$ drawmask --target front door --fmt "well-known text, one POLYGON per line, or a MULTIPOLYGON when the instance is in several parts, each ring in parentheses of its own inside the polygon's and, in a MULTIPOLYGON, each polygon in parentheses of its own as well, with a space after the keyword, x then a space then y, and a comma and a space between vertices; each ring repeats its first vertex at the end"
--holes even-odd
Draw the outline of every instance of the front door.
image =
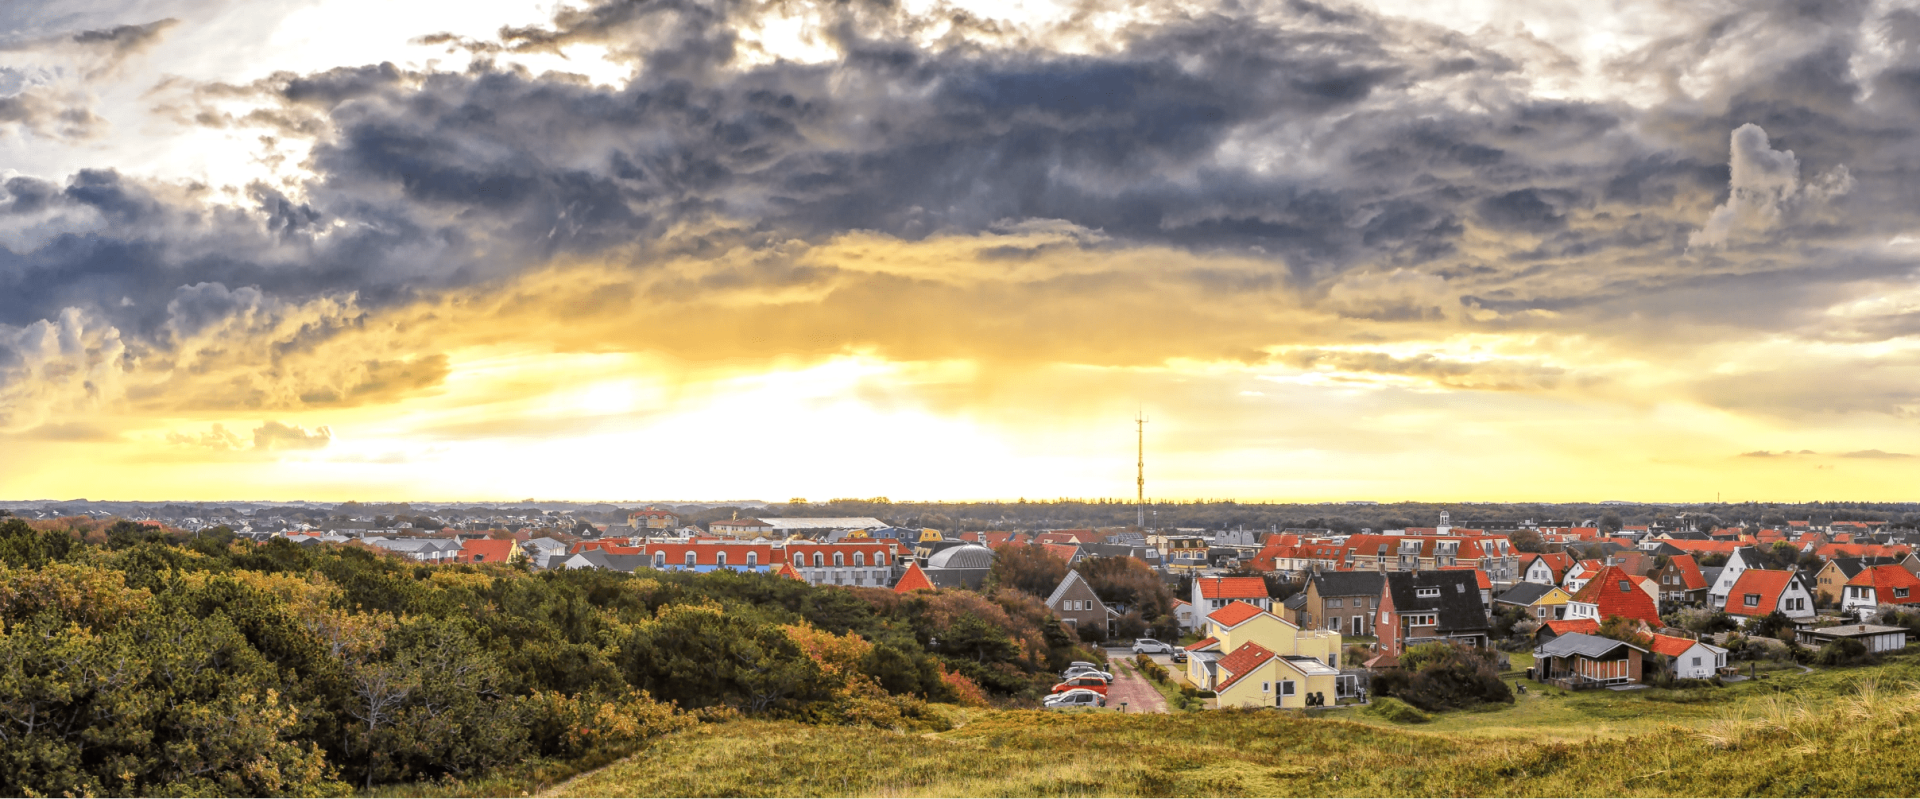
POLYGON ((1364 636, 1364 616, 1357 615, 1352 617, 1352 631, 1351 635, 1356 636, 1364 636))

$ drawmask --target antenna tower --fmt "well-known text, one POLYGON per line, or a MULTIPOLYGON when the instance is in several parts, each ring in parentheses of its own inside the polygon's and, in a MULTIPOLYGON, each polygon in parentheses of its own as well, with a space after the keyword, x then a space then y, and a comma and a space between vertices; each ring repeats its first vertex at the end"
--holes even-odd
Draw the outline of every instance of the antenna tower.
POLYGON ((1144 502, 1144 425, 1147 420, 1142 412, 1136 414, 1137 442, 1137 515, 1136 526, 1144 531, 1146 524, 1144 502))

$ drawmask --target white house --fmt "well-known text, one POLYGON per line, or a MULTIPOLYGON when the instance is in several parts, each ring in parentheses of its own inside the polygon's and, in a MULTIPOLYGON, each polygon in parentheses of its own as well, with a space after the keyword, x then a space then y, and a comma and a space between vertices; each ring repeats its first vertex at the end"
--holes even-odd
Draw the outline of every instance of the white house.
POLYGON ((1726 665, 1727 650, 1704 642, 1681 637, 1653 634, 1652 652, 1670 657, 1675 676, 1684 679, 1709 679, 1720 669, 1726 665))
POLYGON ((1724 605, 1726 598, 1731 592, 1741 573, 1749 569, 1764 568, 1765 564, 1761 562, 1759 552, 1749 547, 1740 547, 1733 550, 1714 584, 1709 591, 1709 605, 1716 607, 1724 605))

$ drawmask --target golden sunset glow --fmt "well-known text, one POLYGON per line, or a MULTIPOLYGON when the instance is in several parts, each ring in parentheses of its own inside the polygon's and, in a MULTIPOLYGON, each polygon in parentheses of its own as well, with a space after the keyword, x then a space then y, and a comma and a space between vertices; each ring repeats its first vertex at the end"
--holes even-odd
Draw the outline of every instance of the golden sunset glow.
POLYGON ((23 35, 0 59, 6 200, 0 226, 0 492, 11 498, 434 500, 1108 497, 1133 493, 1133 413, 1146 411, 1147 493, 1160 499, 1586 501, 1908 499, 1920 470, 1917 232, 1904 186, 1920 111, 1889 79, 1917 52, 1877 7, 1806 31, 1757 12, 1684 61, 1661 38, 1718 24, 1722 10, 1663 5, 1603 12, 1578 4, 1383 4, 1330 15, 1276 5, 1234 10, 930 3, 855 9, 747 3, 714 19, 612 4, 327 2, 169 5, 81 15, 0 11, 23 35), (1850 69, 1819 68, 1824 46, 1857 41, 1850 69))

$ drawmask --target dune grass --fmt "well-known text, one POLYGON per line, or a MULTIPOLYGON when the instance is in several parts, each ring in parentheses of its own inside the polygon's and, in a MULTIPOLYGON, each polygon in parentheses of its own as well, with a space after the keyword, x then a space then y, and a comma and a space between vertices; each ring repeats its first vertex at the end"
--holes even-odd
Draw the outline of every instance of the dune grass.
POLYGON ((1920 692, 1911 663, 1798 676, 1798 686, 1784 676, 1706 699, 1671 692, 1537 697, 1499 711, 1441 713, 1430 723, 1407 728, 1351 711, 1329 711, 1317 717, 1269 710, 1153 715, 975 710, 963 726, 943 734, 917 734, 760 721, 707 725, 660 739, 631 758, 556 787, 552 796, 1044 796, 1757 795, 1910 796, 1920 781, 1920 761, 1892 755, 1920 744, 1920 692))

